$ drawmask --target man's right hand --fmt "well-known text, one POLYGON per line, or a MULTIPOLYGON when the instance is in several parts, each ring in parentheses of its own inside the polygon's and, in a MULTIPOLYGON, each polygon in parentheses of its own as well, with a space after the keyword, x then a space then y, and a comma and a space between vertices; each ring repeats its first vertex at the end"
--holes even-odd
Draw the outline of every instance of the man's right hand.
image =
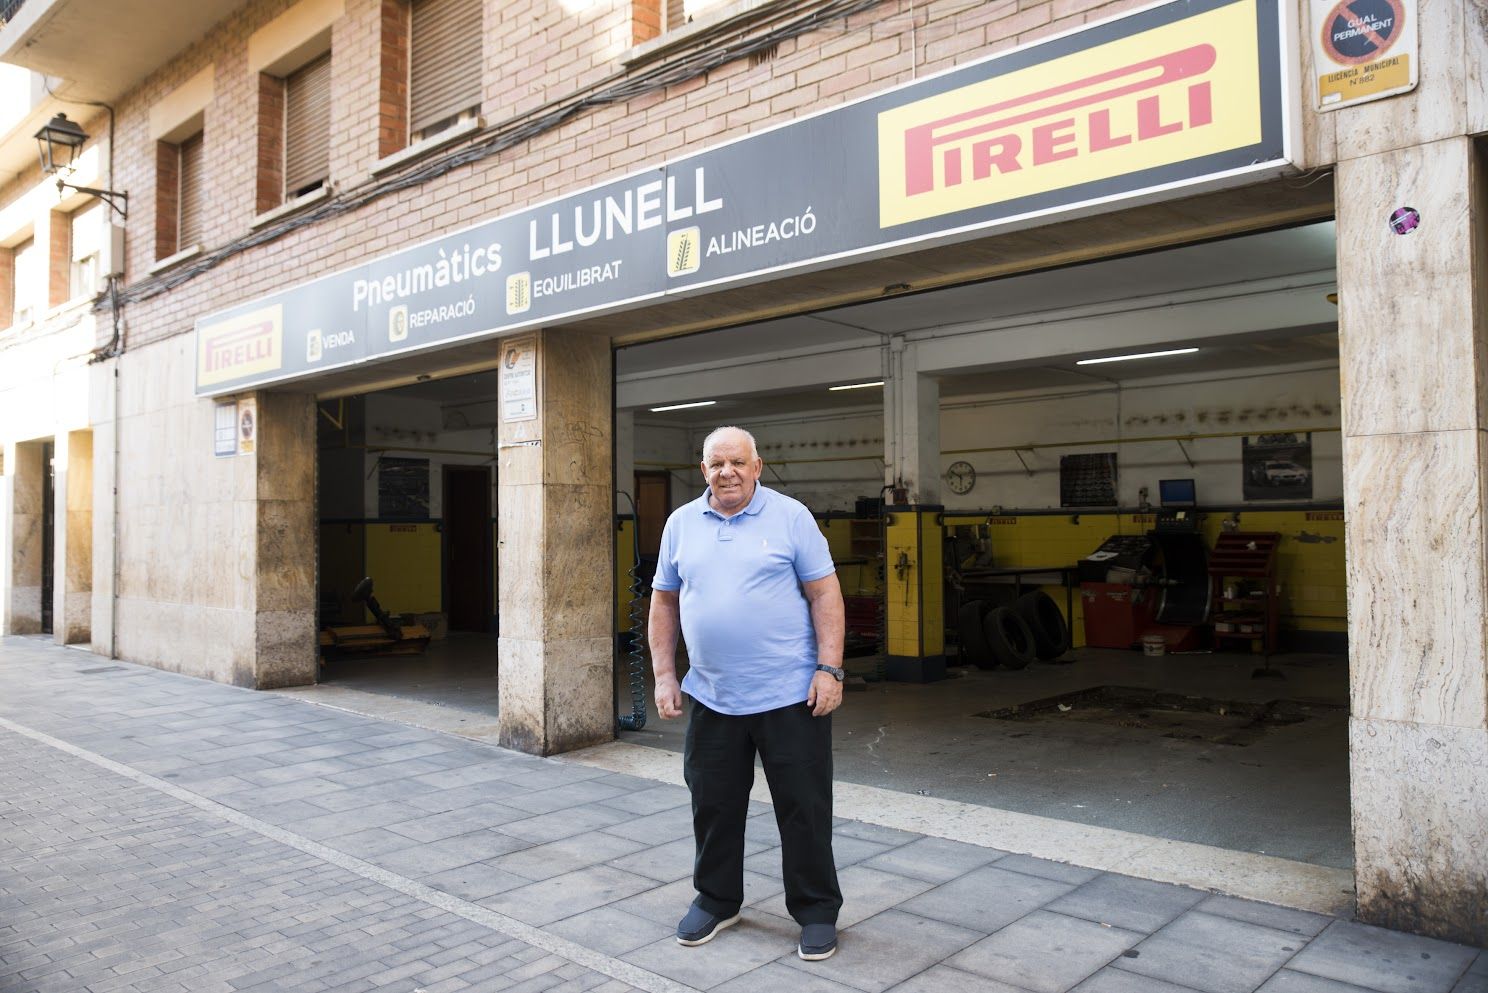
POLYGON ((663 719, 672 719, 682 715, 682 697, 680 687, 675 676, 657 678, 655 689, 655 701, 659 716, 663 719))

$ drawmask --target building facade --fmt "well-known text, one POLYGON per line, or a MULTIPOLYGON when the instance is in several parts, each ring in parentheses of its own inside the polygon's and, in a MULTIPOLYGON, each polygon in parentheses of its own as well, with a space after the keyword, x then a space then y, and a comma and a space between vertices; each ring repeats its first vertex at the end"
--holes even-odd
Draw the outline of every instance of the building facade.
MULTIPOLYGON (((616 484, 645 462, 633 413, 649 393, 615 377, 616 347, 1333 220, 1337 309, 1312 292, 1306 309, 1266 327, 1338 325, 1338 401, 1316 430, 1335 431, 1347 579, 1353 841, 1361 919, 1488 944, 1488 569, 1485 565, 1488 325, 1488 20, 1470 0, 1379 4, 1386 14, 1314 11, 1306 4, 848 0, 613 0, 217 0, 167 3, 25 0, 5 6, 0 154, 0 591, 5 634, 41 633, 115 657, 258 689, 314 683, 328 535, 321 498, 393 445, 346 429, 356 398, 411 384, 504 369, 486 431, 495 478, 494 550, 503 742, 547 755, 613 738, 616 484), (33 135, 62 112, 89 135, 67 170, 46 172, 33 135), (349 462, 317 457, 326 430, 345 431, 349 462), (1384 57, 1403 23, 1416 33, 1408 58, 1384 57), (1320 50, 1370 70, 1323 72, 1320 50), (1386 92, 1353 104, 1377 73, 1386 92)), ((942 413, 940 382, 973 359, 957 342, 886 337, 868 353, 758 372, 766 381, 884 378, 883 483, 895 488, 906 568, 890 574, 890 656, 911 671, 941 653, 938 585, 910 590, 912 568, 936 576, 955 417, 942 413)), ((745 374, 677 363, 671 374, 701 395, 725 395, 745 374)), ((1194 337, 1148 321, 1122 331, 1124 348, 1194 337)))

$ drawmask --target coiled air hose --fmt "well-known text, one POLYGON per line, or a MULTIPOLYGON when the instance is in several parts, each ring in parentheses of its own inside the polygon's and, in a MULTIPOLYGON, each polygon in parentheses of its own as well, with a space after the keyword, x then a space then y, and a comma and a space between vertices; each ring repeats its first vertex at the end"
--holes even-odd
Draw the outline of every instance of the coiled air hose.
POLYGON ((618 715, 617 720, 619 730, 638 731, 644 728, 647 717, 646 692, 646 648, 644 636, 644 619, 641 606, 643 590, 639 544, 639 520, 636 505, 630 494, 624 491, 618 491, 629 503, 635 527, 632 567, 627 571, 631 581, 628 614, 630 624, 629 671, 628 676, 632 709, 630 715, 618 715))

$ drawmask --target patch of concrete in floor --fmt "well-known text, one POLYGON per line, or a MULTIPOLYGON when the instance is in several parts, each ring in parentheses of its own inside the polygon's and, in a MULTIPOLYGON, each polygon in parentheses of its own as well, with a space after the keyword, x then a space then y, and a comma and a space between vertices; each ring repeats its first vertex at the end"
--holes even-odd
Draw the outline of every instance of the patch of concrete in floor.
MULTIPOLYGON (((1348 913, 1353 903, 1353 880, 1351 871, 1273 857, 1160 838, 933 797, 916 796, 890 790, 838 781, 833 789, 836 815, 849 819, 1096 869, 1211 890, 1218 893, 1327 914, 1348 913)), ((494 743, 497 739, 497 723, 493 715, 325 685, 274 691, 341 710, 494 743)), ((680 757, 672 752, 618 741, 558 757, 563 760, 670 784, 683 785, 680 757)), ((768 789, 761 780, 755 786, 753 799, 769 803, 768 789)))

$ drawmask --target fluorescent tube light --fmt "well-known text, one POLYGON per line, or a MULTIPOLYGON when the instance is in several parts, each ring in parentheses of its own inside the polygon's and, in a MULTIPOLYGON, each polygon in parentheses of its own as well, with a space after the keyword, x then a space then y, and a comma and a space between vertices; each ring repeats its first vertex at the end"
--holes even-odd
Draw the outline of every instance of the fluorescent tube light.
POLYGON ((1151 358, 1170 356, 1195 353, 1199 350, 1196 346, 1176 349, 1105 357, 1081 360, 1077 361, 1076 365, 1086 365, 1151 358))
POLYGON ((882 387, 885 381, 876 381, 874 382, 869 382, 854 384, 841 385, 829 387, 829 391, 840 391, 860 389, 876 387, 882 387))
POLYGON ((703 407, 715 404, 714 400, 691 402, 650 408, 650 412, 661 412, 693 408, 703 407))

